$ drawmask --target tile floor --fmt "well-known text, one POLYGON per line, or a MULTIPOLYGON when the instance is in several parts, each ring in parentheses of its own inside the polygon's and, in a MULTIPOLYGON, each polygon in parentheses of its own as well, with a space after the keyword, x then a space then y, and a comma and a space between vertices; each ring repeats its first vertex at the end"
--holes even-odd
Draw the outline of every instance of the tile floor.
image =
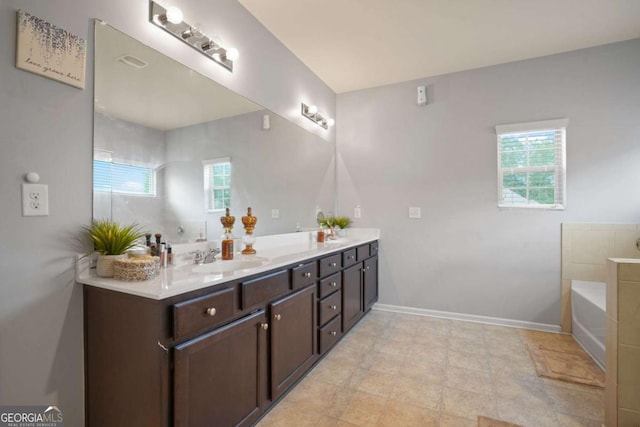
MULTIPOLYGON (((372 310, 257 426, 261 427, 346 426, 396 426, 401 427, 422 426, 477 426, 477 416, 482 415, 531 427, 542 426, 574 426, 601 427, 604 417, 604 397, 602 389, 539 378, 526 349, 526 343, 531 334, 518 329, 372 310)), ((541 333, 538 337, 553 342, 558 335, 541 333)))

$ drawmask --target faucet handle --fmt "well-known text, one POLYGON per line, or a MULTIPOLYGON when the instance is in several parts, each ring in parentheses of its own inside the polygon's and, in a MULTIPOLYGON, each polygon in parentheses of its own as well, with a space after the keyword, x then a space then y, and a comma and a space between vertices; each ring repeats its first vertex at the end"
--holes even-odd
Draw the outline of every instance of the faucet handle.
POLYGON ((200 250, 194 250, 196 251, 192 251, 188 252, 189 254, 194 255, 194 264, 200 264, 203 262, 204 256, 204 252, 200 250))

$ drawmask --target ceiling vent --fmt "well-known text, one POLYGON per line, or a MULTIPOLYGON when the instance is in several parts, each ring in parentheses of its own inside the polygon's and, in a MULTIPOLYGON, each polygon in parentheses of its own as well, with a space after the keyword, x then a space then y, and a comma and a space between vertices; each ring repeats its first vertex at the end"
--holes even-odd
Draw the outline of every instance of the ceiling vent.
POLYGON ((129 66, 137 69, 141 69, 147 67, 149 64, 145 61, 132 55, 128 54, 117 58, 117 61, 129 66))

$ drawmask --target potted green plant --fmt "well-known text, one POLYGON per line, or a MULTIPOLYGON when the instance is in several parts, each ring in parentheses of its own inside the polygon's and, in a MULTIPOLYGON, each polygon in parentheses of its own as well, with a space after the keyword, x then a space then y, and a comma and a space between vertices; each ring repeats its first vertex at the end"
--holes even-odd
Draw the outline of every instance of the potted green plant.
POLYGON ((117 259, 125 256, 127 251, 135 246, 137 240, 144 236, 145 234, 137 224, 133 224, 122 226, 110 219, 93 219, 91 226, 85 227, 85 231, 94 248, 94 252, 99 253, 96 268, 97 275, 101 277, 113 277, 113 262, 117 259))
POLYGON ((319 221, 320 225, 329 228, 330 232, 330 236, 335 236, 335 228, 338 227, 341 231, 347 228, 351 225, 352 221, 349 217, 343 216, 329 216, 324 218, 319 221))

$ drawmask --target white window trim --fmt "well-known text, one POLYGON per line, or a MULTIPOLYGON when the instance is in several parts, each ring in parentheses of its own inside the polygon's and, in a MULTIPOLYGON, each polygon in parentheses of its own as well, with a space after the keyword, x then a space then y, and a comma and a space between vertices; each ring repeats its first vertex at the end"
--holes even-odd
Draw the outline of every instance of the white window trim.
MULTIPOLYGON (((224 212, 226 209, 209 209, 209 205, 210 199, 213 195, 210 187, 208 182, 206 173, 203 173, 204 186, 204 191, 205 195, 204 202, 204 209, 206 213, 211 213, 224 212)), ((205 167, 210 166, 217 164, 227 163, 231 163, 231 157, 221 157, 223 158, 208 159, 202 161, 203 167, 203 172, 205 167)), ((231 189, 230 185, 229 187, 217 187, 220 188, 227 188, 231 189)))
POLYGON ((509 209, 514 208, 518 209, 551 210, 564 210, 566 205, 566 130, 568 126, 569 119, 556 119, 552 120, 500 125, 495 126, 497 146, 498 194, 498 207, 501 209, 509 209), (561 149, 556 151, 561 157, 554 166, 541 166, 517 168, 501 168, 500 136, 548 130, 558 130, 562 128, 562 134, 561 149), (540 171, 555 171, 555 183, 559 183, 554 188, 561 188, 561 198, 552 205, 510 204, 504 204, 500 202, 503 200, 503 176, 505 172, 511 173, 516 172, 523 173, 538 172, 540 171))

